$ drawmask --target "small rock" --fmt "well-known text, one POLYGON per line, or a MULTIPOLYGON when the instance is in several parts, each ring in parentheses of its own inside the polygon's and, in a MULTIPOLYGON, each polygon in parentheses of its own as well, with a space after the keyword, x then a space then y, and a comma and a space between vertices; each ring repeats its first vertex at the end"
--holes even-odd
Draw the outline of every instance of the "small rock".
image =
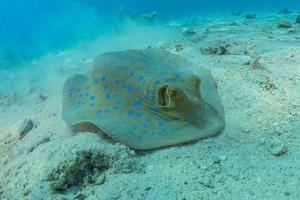
POLYGON ((231 45, 227 44, 224 44, 226 45, 219 45, 211 47, 205 48, 200 49, 201 53, 205 55, 228 55, 229 53, 228 49, 227 48, 231 45))
POLYGON ((42 101, 48 100, 47 99, 47 98, 44 94, 40 94, 38 98, 42 101))
POLYGON ((296 29, 291 29, 287 32, 292 34, 294 33, 297 33, 296 29))
POLYGON ((129 155, 132 156, 136 156, 136 152, 134 150, 130 149, 128 152, 129 155))
POLYGON ((290 14, 293 12, 291 11, 287 8, 286 8, 279 10, 279 12, 277 13, 282 14, 290 14))
POLYGON ((153 23, 153 22, 157 16, 158 14, 158 12, 156 11, 151 12, 146 14, 141 15, 141 17, 147 21, 149 23, 153 23))
POLYGON ((222 155, 217 155, 219 156, 215 157, 213 162, 216 164, 219 164, 227 159, 226 157, 222 155))
POLYGON ((15 123, 10 129, 10 133, 13 138, 17 139, 21 139, 28 133, 32 130, 34 126, 34 122, 30 119, 28 118, 26 119, 20 120, 15 123))
POLYGON ((184 28, 182 31, 182 33, 183 35, 189 37, 187 36, 191 36, 195 35, 195 30, 194 32, 193 28, 184 28))
POLYGON ((285 192, 284 193, 285 196, 289 196, 290 194, 291 193, 287 191, 285 192))
POLYGON ((278 23, 278 28, 292 28, 292 23, 290 21, 286 20, 282 20, 278 21, 277 25, 278 23))
POLYGON ((105 182, 106 178, 106 177, 105 173, 101 173, 95 180, 95 184, 97 185, 101 185, 105 182))
POLYGON ((255 19, 256 18, 256 14, 254 13, 250 13, 245 15, 245 19, 255 19))
POLYGON ((280 156, 286 153, 287 151, 287 147, 282 141, 277 138, 273 139, 269 148, 269 152, 273 155, 276 156, 280 156))
POLYGON ((88 184, 92 183, 91 182, 91 177, 89 176, 84 176, 83 178, 83 182, 82 183, 85 188, 88 184))
POLYGON ((231 13, 233 16, 241 16, 242 14, 242 12, 240 11, 235 11, 231 13))
POLYGON ((82 200, 86 199, 87 196, 84 194, 80 192, 79 192, 73 196, 73 199, 78 200, 82 200))
POLYGON ((296 24, 300 24, 300 14, 299 14, 296 19, 296 24))
POLYGON ((179 44, 175 44, 175 51, 178 52, 182 51, 183 50, 183 46, 179 44))
POLYGON ((150 185, 149 187, 146 187, 145 190, 146 191, 152 190, 151 189, 150 185))
POLYGON ((206 187, 211 188, 211 189, 215 187, 214 186, 211 178, 206 176, 207 177, 203 177, 203 179, 199 182, 206 187))
POLYGON ((250 67, 253 69, 255 69, 259 67, 260 65, 259 61, 261 60, 261 57, 258 55, 254 56, 253 56, 250 62, 250 67))

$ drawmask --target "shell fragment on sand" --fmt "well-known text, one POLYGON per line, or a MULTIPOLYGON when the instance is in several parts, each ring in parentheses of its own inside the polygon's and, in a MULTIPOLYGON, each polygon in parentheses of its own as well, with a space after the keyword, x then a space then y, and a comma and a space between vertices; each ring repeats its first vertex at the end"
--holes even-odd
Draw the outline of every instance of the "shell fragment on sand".
POLYGON ((21 139, 28 133, 32 130, 34 126, 34 122, 29 118, 25 118, 27 119, 20 120, 14 123, 14 124, 10 129, 10 133, 13 138, 17 139, 21 139))
POLYGON ((85 75, 73 75, 66 80, 63 93, 63 108, 62 117, 68 125, 76 129, 82 130, 86 128, 98 128, 116 141, 124 144, 134 149, 151 149, 188 142, 216 135, 221 132, 224 127, 224 116, 223 107, 217 93, 216 84, 208 70, 190 63, 184 59, 160 49, 146 49, 142 50, 130 50, 119 52, 114 52, 102 54, 95 58, 92 70, 85 75), (191 70, 196 68, 196 72, 191 70))

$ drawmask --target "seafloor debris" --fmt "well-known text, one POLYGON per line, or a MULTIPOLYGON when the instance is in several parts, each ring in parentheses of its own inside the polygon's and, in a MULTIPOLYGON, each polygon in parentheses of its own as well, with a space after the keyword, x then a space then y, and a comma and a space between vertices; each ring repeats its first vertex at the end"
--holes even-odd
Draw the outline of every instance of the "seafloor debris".
POLYGON ((119 14, 118 18, 121 20, 125 20, 129 19, 131 20, 145 22, 151 24, 154 22, 158 14, 158 12, 157 11, 153 11, 149 13, 141 14, 139 15, 125 9, 121 9, 119 12, 119 14))
POLYGON ((196 43, 198 43, 208 37, 208 36, 210 32, 210 31, 207 27, 203 33, 200 34, 202 35, 198 35, 192 39, 191 38, 191 42, 196 43))
POLYGON ((141 19, 142 17, 146 22, 151 23, 153 23, 156 18, 158 14, 158 12, 154 11, 149 13, 143 14, 141 15, 141 19))
POLYGON ((218 44, 215 46, 209 47, 200 49, 202 54, 207 55, 228 55, 229 53, 228 49, 227 48, 231 45, 229 44, 218 44))
POLYGON ((25 135, 31 131, 34 126, 34 122, 29 118, 21 120, 20 120, 15 123, 9 130, 12 137, 16 139, 20 139, 24 137, 25 135))
POLYGON ((52 182, 52 186, 54 190, 59 191, 63 191, 71 187, 75 187, 78 191, 82 187, 84 187, 91 183, 95 183, 95 182, 103 184, 105 180, 104 177, 102 181, 98 180, 98 177, 105 173, 108 169, 112 167, 113 159, 107 155, 99 152, 94 153, 90 152, 78 152, 76 158, 71 162, 63 163, 62 166, 54 171, 48 176, 48 180, 52 182))
POLYGON ((253 69, 255 69, 259 67, 260 65, 259 60, 260 62, 261 58, 259 55, 254 55, 256 56, 252 56, 252 58, 250 62, 250 67, 253 69))
POLYGON ((287 147, 284 142, 283 142, 277 138, 273 138, 269 147, 269 151, 272 155, 276 156, 280 156, 286 153, 288 149, 287 148, 287 147))
POLYGON ((300 13, 296 18, 296 24, 300 24, 300 13))
POLYGON ((266 81, 260 82, 260 86, 263 87, 261 88, 267 91, 273 91, 277 89, 276 85, 270 80, 269 79, 266 81))
POLYGON ((182 51, 183 50, 183 46, 180 44, 175 44, 175 51, 178 52, 182 51))
POLYGON ((242 14, 242 12, 240 11, 233 11, 231 14, 234 16, 241 16, 242 14))
POLYGON ((255 19, 256 18, 256 14, 254 13, 250 13, 245 15, 245 19, 255 19))
POLYGON ((292 28, 292 23, 290 21, 286 20, 280 20, 277 22, 278 28, 292 28))
POLYGON ((196 32, 195 32, 193 28, 183 28, 182 33, 184 36, 189 37, 195 35, 196 32))
POLYGON ((284 8, 278 11, 280 12, 277 13, 282 14, 290 14, 293 12, 287 8, 284 8))
POLYGON ((46 101, 47 100, 47 96, 46 96, 42 93, 37 97, 42 101, 46 101))

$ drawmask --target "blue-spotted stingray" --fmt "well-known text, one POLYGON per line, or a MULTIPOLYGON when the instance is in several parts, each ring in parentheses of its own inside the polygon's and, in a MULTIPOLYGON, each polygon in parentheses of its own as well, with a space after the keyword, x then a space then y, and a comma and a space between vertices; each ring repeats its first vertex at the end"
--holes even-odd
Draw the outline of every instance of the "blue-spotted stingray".
POLYGON ((141 50, 130 50, 101 54, 95 58, 91 71, 84 75, 74 75, 66 80, 63 93, 63 108, 62 117, 69 126, 78 128, 91 127, 96 127, 115 141, 126 145, 134 149, 145 150, 194 141, 200 139, 216 135, 222 131, 225 125, 223 107, 217 92, 217 86, 210 73, 207 69, 188 62, 183 58, 160 49, 149 48, 141 50))

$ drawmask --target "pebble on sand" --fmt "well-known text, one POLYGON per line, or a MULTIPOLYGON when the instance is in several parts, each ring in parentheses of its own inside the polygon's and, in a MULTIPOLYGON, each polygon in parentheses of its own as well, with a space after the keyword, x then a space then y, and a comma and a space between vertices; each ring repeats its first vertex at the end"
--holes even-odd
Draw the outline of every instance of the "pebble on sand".
POLYGON ((280 20, 279 22, 278 20, 277 26, 278 24, 278 28, 292 28, 292 23, 290 21, 286 20, 280 20))
POLYGON ((296 24, 300 24, 300 14, 299 14, 296 19, 296 24))
POLYGON ((273 155, 276 156, 280 156, 286 153, 287 151, 287 147, 282 141, 277 138, 276 138, 272 140, 269 148, 269 152, 273 155))
POLYGON ((195 32, 193 28, 183 28, 182 30, 182 34, 187 37, 195 35, 195 32))
POLYGON ((28 133, 33 129, 34 125, 33 119, 27 118, 26 119, 20 120, 13 124, 11 128, 10 129, 10 133, 13 138, 17 139, 21 139, 28 133))

